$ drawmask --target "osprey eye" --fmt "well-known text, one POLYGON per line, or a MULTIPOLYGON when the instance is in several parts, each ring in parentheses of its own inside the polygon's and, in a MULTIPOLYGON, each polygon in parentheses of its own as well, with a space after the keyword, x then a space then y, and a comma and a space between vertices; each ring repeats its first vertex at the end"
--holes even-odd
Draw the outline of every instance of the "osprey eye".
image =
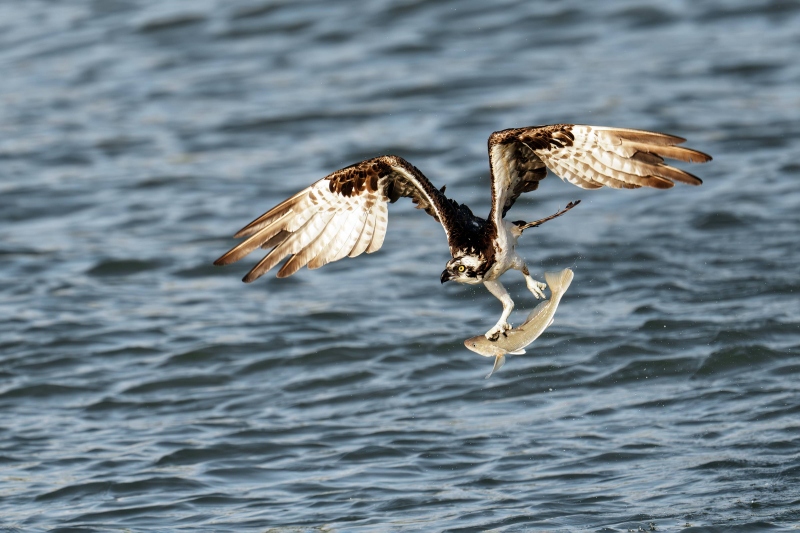
POLYGON ((462 265, 460 265, 457 270, 459 271, 457 272, 463 272, 465 271, 465 267, 462 265))

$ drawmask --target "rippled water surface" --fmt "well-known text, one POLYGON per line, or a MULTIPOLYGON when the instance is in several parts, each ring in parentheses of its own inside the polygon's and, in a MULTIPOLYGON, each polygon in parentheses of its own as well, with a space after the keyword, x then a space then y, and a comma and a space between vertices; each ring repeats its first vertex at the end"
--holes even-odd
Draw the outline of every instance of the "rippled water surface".
MULTIPOLYGON (((800 3, 788 1, 633 2, 424 1, 6 0, 0 11, 0 530, 24 532, 187 531, 774 531, 800 529, 800 60, 800 3), (489 207, 486 139, 492 130, 556 121, 653 129, 687 137, 691 146, 714 155, 714 162, 691 168, 706 184, 663 191, 584 191, 551 177, 514 207, 512 216, 533 221, 578 198, 584 203, 563 218, 526 233, 519 247, 539 279, 545 269, 574 268, 575 278, 550 330, 488 381, 491 362, 464 349, 462 341, 493 326, 501 306, 483 287, 440 285, 438 276, 449 256, 442 229, 408 202, 395 203, 383 250, 280 280, 268 276, 249 286, 238 281, 255 260, 224 268, 211 267, 241 225, 328 172, 370 156, 393 152, 408 159, 451 195, 485 215, 489 207)), ((516 323, 535 303, 518 273, 504 277, 517 303, 516 323)))

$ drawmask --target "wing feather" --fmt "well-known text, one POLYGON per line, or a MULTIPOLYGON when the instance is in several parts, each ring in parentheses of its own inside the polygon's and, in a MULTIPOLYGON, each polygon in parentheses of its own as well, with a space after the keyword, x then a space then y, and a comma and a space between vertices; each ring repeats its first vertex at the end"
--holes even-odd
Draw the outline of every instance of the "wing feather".
POLYGON ((290 276, 306 265, 317 256, 320 252, 324 250, 334 236, 333 232, 323 231, 303 248, 294 254, 282 267, 278 272, 277 277, 281 278, 290 276))
POLYGON ((309 259, 309 256, 313 254, 313 250, 311 246, 309 246, 302 251, 294 255, 287 261, 286 261, 277 274, 278 279, 290 276, 306 265, 309 259))
POLYGON ((291 233, 285 230, 282 230, 261 245, 261 248, 269 250, 281 243, 291 233))
POLYGON ((291 233, 285 240, 270 251, 243 279, 244 282, 249 283, 256 280, 275 266, 287 256, 291 254, 296 254, 317 238, 324 229, 333 216, 334 212, 322 212, 313 217, 307 224, 303 226, 302 231, 291 233))
MULTIPOLYGON (((624 178, 631 178, 636 176, 625 176, 621 171, 610 171, 606 168, 601 171, 591 165, 595 162, 576 159, 572 160, 564 160, 559 162, 559 168, 567 168, 577 176, 585 176, 588 174, 594 174, 592 183, 601 186, 605 186, 616 189, 633 188, 639 188, 641 185, 624 178)), ((595 165, 602 168, 602 165, 595 165)))
POLYGON ((331 226, 328 226, 306 246, 286 261, 278 272, 278 278, 285 278, 290 276, 314 260, 325 248, 334 236, 334 232, 330 231, 331 226))
POLYGON ((294 211, 295 206, 304 201, 310 189, 307 189, 286 200, 268 212, 262 215, 234 234, 234 238, 239 238, 248 236, 253 234, 282 217, 294 211))
MULTIPOLYGON (((273 211, 278 210, 277 214, 269 216, 263 215, 235 234, 240 236, 251 235, 247 239, 232 249, 215 261, 216 265, 226 265, 237 261, 257 248, 272 249, 302 228, 314 217, 319 214, 319 203, 325 203, 326 188, 323 180, 317 182, 288 201, 279 204, 273 211)), ((322 228, 316 228, 312 223, 304 233, 317 232, 322 228)), ((313 238, 314 234, 305 235, 309 238, 313 238)), ((295 239, 291 242, 302 242, 304 241, 295 239)))
POLYGON ((364 225, 356 242, 352 250, 348 256, 352 258, 364 253, 371 242, 374 231, 376 220, 376 215, 370 210, 367 215, 364 225))
POLYGON ((338 250, 332 257, 330 261, 331 262, 337 261, 347 256, 352 252, 364 226, 365 221, 367 214, 362 211, 356 211, 354 217, 350 222, 350 229, 338 250))
POLYGON ((596 189, 605 186, 613 188, 630 188, 649 187, 663 189, 672 187, 675 181, 698 186, 703 182, 692 174, 664 163, 665 158, 701 163, 711 160, 710 156, 698 151, 679 146, 686 139, 666 134, 639 130, 567 124, 558 124, 505 130, 494 132, 489 139, 489 152, 492 175, 492 210, 490 217, 496 227, 500 227, 503 218, 520 194, 536 189, 539 181, 545 177, 544 168, 550 169, 564 180, 586 189, 596 189))
POLYGON ((388 205, 401 197, 410 197, 417 207, 424 210, 442 224, 452 251, 454 246, 452 233, 463 221, 459 205, 446 198, 420 171, 402 158, 395 156, 383 156, 364 161, 337 171, 299 192, 257 218, 238 232, 236 237, 248 237, 214 262, 218 265, 234 263, 257 248, 271 248, 270 252, 245 276, 244 281, 251 282, 270 270, 288 256, 292 256, 277 273, 279 277, 289 276, 304 266, 315 268, 347 256, 354 257, 364 252, 373 253, 382 247, 388 224, 388 205))
POLYGON ((373 253, 379 249, 380 249, 384 241, 388 223, 388 210, 385 205, 375 205, 375 229, 370 243, 366 251, 368 254, 373 253))
POLYGON ((354 230, 358 229, 358 219, 361 218, 361 213, 351 212, 332 242, 329 246, 325 257, 326 263, 333 262, 347 255, 347 252, 340 256, 342 249, 347 245, 350 240, 354 230))
POLYGON ((252 233, 247 233, 251 236, 227 252, 215 261, 215 265, 226 265, 237 261, 257 248, 262 247, 272 247, 270 246, 265 246, 273 240, 271 239, 283 231, 282 223, 285 223, 284 219, 291 212, 283 213, 281 218, 264 225, 259 225, 259 229, 252 233))
MULTIPOLYGON (((633 164, 632 160, 626 160, 608 152, 604 152, 597 157, 589 154, 581 154, 575 158, 576 165, 580 163, 579 171, 584 175, 592 175, 594 179, 606 185, 616 188, 626 188, 625 185, 632 185, 638 187, 670 188, 675 184, 671 181, 648 173, 651 169, 633 164), (622 186, 611 185, 615 182, 622 186)), ((573 161, 566 160, 567 164, 573 161)))
POLYGON ((356 210, 348 210, 345 214, 336 218, 334 223, 329 224, 326 229, 326 233, 330 233, 332 237, 325 247, 308 263, 309 269, 315 269, 333 261, 355 225, 356 227, 359 214, 356 210))
POLYGON ((341 224, 329 224, 326 228, 324 233, 320 239, 324 244, 318 248, 319 252, 309 261, 307 265, 309 269, 316 269, 321 267, 330 262, 327 257, 331 252, 337 236, 342 230, 341 224))

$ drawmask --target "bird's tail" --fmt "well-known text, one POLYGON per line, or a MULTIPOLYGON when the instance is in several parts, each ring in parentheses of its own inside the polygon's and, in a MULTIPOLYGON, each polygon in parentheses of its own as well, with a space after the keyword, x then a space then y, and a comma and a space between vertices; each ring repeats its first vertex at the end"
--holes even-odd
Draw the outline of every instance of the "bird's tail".
POLYGON ((544 274, 545 280, 551 292, 551 300, 558 301, 569 286, 574 276, 573 270, 567 268, 559 272, 547 272, 544 274))
POLYGON ((558 217, 570 210, 581 202, 581 200, 577 200, 575 201, 569 202, 565 208, 552 215, 542 219, 527 223, 523 221, 514 222, 514 224, 518 226, 520 233, 526 229, 533 227, 536 227, 548 221, 558 217))

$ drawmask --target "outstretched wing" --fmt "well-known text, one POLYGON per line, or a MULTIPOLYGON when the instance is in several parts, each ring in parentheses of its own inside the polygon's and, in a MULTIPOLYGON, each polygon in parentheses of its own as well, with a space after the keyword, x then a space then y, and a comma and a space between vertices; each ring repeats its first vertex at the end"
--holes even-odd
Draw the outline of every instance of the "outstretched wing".
POLYGON ((564 180, 586 189, 596 189, 606 186, 613 188, 629 188, 650 187, 663 189, 672 187, 676 181, 698 186, 703 182, 693 175, 664 163, 664 158, 676 159, 689 162, 705 162, 712 159, 707 154, 679 146, 685 139, 670 135, 639 130, 566 124, 511 129, 495 132, 490 136, 488 144, 492 178, 492 212, 490 218, 497 227, 521 193, 535 190, 549 169, 564 180))
POLYGON ((458 205, 448 199, 417 169, 402 158, 395 156, 383 156, 364 161, 337 171, 298 193, 259 217, 235 234, 246 239, 215 261, 214 265, 225 265, 235 262, 259 247, 271 250, 242 280, 249 283, 263 275, 288 256, 292 256, 278 272, 277 277, 288 277, 307 264, 311 270, 348 256, 352 257, 377 251, 382 246, 388 223, 388 204, 402 197, 409 197, 416 205, 441 222, 450 242, 452 225, 457 222, 458 205))

